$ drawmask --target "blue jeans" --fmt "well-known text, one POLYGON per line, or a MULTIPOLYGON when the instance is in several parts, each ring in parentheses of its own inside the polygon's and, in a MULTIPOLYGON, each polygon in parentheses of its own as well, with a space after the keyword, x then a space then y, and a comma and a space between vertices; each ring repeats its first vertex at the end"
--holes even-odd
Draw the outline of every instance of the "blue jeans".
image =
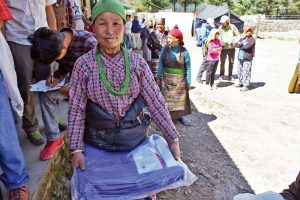
POLYGON ((4 78, 0 69, 0 166, 3 171, 3 174, 1 174, 0 179, 8 190, 18 188, 24 185, 28 182, 29 178, 28 174, 25 171, 25 163, 22 151, 19 142, 13 116, 11 107, 8 98, 5 86, 4 85, 4 78))
POLYGON ((44 132, 48 141, 53 141, 57 139, 61 135, 58 124, 57 117, 57 112, 59 101, 67 97, 58 91, 51 91, 49 92, 40 92, 38 93, 40 105, 41 109, 42 119, 44 123, 44 132))

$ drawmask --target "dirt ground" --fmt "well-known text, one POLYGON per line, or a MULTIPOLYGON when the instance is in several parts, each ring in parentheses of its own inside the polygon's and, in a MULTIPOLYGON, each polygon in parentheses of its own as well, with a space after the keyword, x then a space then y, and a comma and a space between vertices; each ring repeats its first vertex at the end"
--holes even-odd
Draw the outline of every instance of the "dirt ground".
MULTIPOLYGON (((192 85, 196 88, 190 91, 190 97, 192 105, 192 114, 187 116, 190 122, 190 126, 184 126, 179 123, 175 124, 180 134, 180 143, 183 161, 188 165, 190 169, 199 178, 192 186, 160 192, 157 196, 157 200, 231 200, 235 194, 247 192, 259 193, 271 190, 277 192, 287 187, 295 178, 299 171, 300 155, 300 135, 299 110, 300 94, 288 94, 287 89, 288 85, 294 71, 298 56, 300 46, 297 41, 274 40, 270 39, 257 40, 256 53, 253 66, 250 92, 242 92, 233 86, 234 82, 224 81, 218 81, 218 90, 208 90, 195 81, 197 72, 201 62, 201 49, 195 45, 194 39, 188 37, 185 41, 191 56, 192 64, 192 85)), ((237 64, 234 68, 234 74, 236 79, 237 64)), ((152 128, 154 132, 158 131, 152 128)))
MULTIPOLYGON (((191 125, 187 127, 177 124, 180 135, 180 141, 182 153, 182 158, 190 168, 199 178, 192 186, 163 192, 158 194, 158 199, 224 200, 228 200, 238 193, 248 192, 259 193, 271 190, 277 192, 285 188, 294 180, 300 169, 300 144, 300 125, 299 121, 300 101, 300 94, 289 94, 287 88, 296 66, 300 46, 297 41, 271 40, 273 39, 257 40, 256 53, 253 64, 250 91, 242 92, 233 86, 234 82, 224 81, 218 81, 218 90, 209 90, 194 81, 201 62, 201 49, 195 46, 195 41, 188 39, 185 43, 191 55, 193 84, 196 88, 190 91, 190 96, 193 107, 193 111, 189 118, 191 125)), ((234 69, 235 79, 236 77, 237 63, 235 63, 234 69)))

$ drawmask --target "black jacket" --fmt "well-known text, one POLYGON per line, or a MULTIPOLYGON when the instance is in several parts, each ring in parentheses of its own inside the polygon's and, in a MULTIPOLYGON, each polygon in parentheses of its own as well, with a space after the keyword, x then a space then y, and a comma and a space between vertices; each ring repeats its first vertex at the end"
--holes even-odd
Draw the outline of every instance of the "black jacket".
POLYGON ((236 46, 241 49, 240 50, 244 51, 244 56, 243 60, 249 61, 253 60, 253 58, 255 55, 255 41, 254 37, 250 36, 252 37, 242 37, 236 45, 236 46))

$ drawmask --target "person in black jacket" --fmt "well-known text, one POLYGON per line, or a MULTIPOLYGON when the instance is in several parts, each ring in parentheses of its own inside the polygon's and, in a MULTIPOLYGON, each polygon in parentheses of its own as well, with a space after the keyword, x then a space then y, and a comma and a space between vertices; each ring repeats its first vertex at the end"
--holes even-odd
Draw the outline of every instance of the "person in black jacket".
POLYGON ((167 43, 167 35, 165 32, 165 19, 163 18, 159 18, 156 22, 156 30, 150 33, 147 44, 148 47, 151 51, 151 65, 150 67, 155 78, 157 77, 158 64, 159 60, 160 52, 163 46, 164 47, 167 43))
POLYGON ((238 83, 234 86, 238 87, 242 87, 240 91, 245 91, 249 90, 249 86, 251 77, 252 62, 253 58, 255 55, 255 40, 253 36, 252 37, 253 32, 253 28, 251 26, 247 26, 245 30, 246 35, 239 40, 236 45, 236 47, 240 48, 238 55, 238 62, 239 60, 238 67, 238 83))

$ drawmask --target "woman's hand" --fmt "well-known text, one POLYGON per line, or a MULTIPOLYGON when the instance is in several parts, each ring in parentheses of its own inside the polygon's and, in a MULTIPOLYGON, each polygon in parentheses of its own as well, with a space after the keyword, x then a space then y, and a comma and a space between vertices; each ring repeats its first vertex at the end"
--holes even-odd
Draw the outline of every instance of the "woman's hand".
POLYGON ((179 143, 180 142, 177 141, 173 142, 173 143, 169 145, 169 147, 175 159, 178 160, 181 158, 180 147, 179 148, 179 143))
POLYGON ((64 95, 69 96, 70 85, 68 84, 65 85, 60 88, 59 87, 59 92, 63 93, 64 95))
POLYGON ((85 170, 85 158, 82 152, 77 152, 79 153, 76 153, 72 155, 72 159, 71 168, 73 172, 74 172, 79 166, 81 170, 85 170))

